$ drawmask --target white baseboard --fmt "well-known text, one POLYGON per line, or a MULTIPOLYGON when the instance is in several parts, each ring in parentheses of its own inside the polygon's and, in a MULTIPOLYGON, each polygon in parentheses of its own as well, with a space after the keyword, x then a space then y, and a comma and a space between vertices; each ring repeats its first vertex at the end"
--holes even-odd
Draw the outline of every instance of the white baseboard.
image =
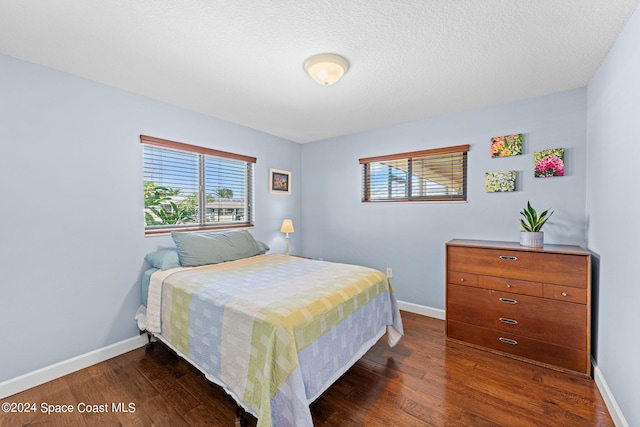
POLYGON ((125 353, 143 346, 147 343, 147 338, 145 334, 138 337, 134 337, 72 358, 37 370, 2 382, 0 382, 0 400, 28 389, 45 383, 52 380, 82 369, 125 353))
POLYGON ((398 305, 400 309, 405 311, 430 317, 438 319, 445 320, 445 311, 443 310, 417 304, 402 301, 398 301, 398 305))
POLYGON ((592 360, 592 364, 594 372, 594 380, 604 400, 608 410, 616 427, 630 427, 623 414, 606 382, 602 373, 593 359, 592 360))

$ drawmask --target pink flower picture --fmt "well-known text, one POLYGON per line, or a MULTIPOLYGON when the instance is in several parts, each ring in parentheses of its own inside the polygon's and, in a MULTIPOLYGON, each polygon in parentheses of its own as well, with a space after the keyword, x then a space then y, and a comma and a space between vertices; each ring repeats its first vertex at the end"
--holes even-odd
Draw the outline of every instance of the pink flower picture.
POLYGON ((535 167, 534 176, 538 178, 564 176, 564 171, 565 167, 564 162, 564 148, 557 148, 555 149, 550 149, 537 152, 534 155, 534 161, 535 167))

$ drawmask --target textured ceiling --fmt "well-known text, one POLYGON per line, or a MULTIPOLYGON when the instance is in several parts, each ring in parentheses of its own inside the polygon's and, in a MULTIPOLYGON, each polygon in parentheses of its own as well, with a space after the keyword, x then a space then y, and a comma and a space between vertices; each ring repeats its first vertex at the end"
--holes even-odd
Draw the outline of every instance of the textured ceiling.
POLYGON ((366 130, 585 86, 637 5, 639 0, 276 0, 229 1, 215 0, 0 0, 0 52, 302 143, 366 130), (319 86, 304 73, 303 62, 311 55, 328 52, 342 54, 352 65, 342 80, 332 86, 319 86))

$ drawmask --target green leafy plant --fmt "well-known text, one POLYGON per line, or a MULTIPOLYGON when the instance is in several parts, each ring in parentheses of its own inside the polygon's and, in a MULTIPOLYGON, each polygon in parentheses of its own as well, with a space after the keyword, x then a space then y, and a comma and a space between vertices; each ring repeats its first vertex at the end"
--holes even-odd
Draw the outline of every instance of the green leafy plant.
POLYGON ((171 200, 171 196, 177 195, 180 190, 157 185, 153 182, 145 181, 144 186, 144 194, 145 208, 153 207, 157 207, 171 200))
POLYGON ((158 225, 177 224, 181 224, 194 221, 189 212, 187 207, 181 206, 172 201, 168 201, 169 209, 162 205, 160 208, 150 207, 149 209, 155 214, 159 221, 155 220, 152 215, 145 214, 147 225, 158 225))
POLYGON ((176 203, 172 199, 180 193, 180 189, 161 186, 159 186, 152 182, 145 182, 144 189, 145 213, 145 225, 150 226, 176 224, 180 224, 194 221, 192 216, 194 213, 189 203, 181 202, 176 203))
POLYGON ((521 227, 524 231, 531 232, 539 232, 543 226, 553 213, 553 211, 547 210, 538 215, 535 209, 531 205, 528 200, 526 208, 519 213, 525 218, 520 220, 521 227))

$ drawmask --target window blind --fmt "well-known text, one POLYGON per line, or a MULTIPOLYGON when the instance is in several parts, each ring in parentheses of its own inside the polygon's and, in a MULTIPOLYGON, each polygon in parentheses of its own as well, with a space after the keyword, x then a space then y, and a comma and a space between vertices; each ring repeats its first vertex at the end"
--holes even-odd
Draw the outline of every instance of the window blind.
POLYGON ((205 220, 206 224, 225 222, 241 222, 251 217, 251 206, 249 202, 252 198, 252 168, 246 163, 235 160, 216 158, 218 157, 205 156, 205 190, 206 198, 205 203, 206 211, 205 220))
POLYGON ((458 146, 364 158, 359 159, 362 169, 362 202, 391 201, 465 201, 467 190, 467 153, 469 149, 469 145, 458 146))
POLYGON ((253 169, 256 158, 140 135, 143 144, 144 170, 145 228, 147 234, 161 233, 176 229, 226 228, 252 225, 254 216, 253 169))

